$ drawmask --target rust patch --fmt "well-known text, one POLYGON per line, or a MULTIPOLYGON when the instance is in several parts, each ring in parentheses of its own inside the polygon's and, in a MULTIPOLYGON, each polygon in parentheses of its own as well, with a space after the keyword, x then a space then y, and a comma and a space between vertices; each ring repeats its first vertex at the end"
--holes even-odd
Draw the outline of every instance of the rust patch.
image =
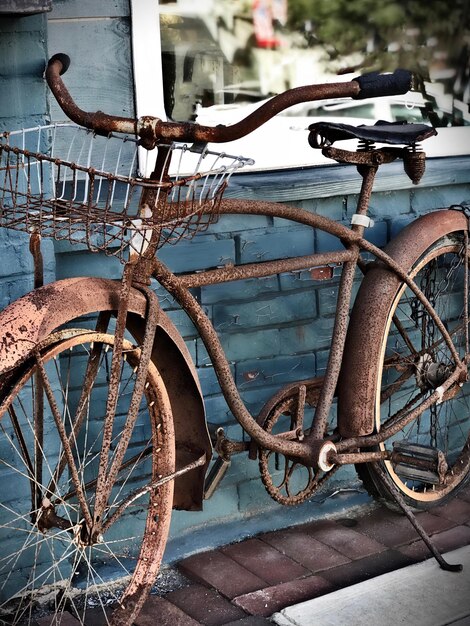
POLYGON ((333 278, 333 268, 329 266, 324 267, 318 267, 311 270, 310 273, 311 277, 315 280, 320 281, 328 280, 333 278))

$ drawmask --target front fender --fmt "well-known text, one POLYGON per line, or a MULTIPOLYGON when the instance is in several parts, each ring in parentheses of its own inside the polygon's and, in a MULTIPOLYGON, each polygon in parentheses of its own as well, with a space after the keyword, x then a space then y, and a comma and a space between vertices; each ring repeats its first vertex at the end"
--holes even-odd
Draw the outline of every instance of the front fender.
MULTIPOLYGON (((72 278, 55 282, 31 292, 9 305, 0 315, 0 379, 6 379, 12 372, 29 358, 34 347, 43 341, 55 330, 77 318, 101 311, 117 311, 119 301, 120 282, 101 278, 72 278)), ((183 340, 167 315, 160 310, 152 358, 159 371, 166 386, 171 403, 175 428, 177 468, 196 455, 206 454, 206 464, 182 476, 175 481, 174 507, 189 510, 200 510, 202 506, 205 473, 212 454, 212 447, 206 424, 204 406, 196 371, 188 350, 183 340)), ((129 302, 128 327, 137 342, 142 339, 145 327, 144 319, 146 308, 146 300, 142 293, 133 288, 129 302)))

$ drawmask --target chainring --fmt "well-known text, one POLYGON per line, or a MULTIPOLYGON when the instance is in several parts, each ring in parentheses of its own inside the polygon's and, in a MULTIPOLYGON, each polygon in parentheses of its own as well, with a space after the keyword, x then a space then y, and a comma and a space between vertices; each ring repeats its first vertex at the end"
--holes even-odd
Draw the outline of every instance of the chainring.
MULTIPOLYGON (((300 463, 296 460, 282 454, 260 447, 258 456, 261 479, 269 495, 277 502, 283 505, 297 505, 309 499, 319 488, 324 481, 324 473, 300 463)), ((268 432, 285 437, 292 441, 301 441, 306 433, 303 426, 305 413, 315 408, 319 394, 319 387, 315 380, 316 385, 308 386, 304 384, 291 385, 283 392, 277 394, 275 400, 268 403, 260 414, 259 424, 268 432)))

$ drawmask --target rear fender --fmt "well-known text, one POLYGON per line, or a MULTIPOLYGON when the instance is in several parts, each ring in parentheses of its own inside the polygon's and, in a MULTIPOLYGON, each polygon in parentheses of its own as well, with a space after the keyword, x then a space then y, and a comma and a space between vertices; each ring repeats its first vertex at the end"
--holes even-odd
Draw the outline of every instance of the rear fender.
MULTIPOLYGON (((371 434, 375 427, 375 401, 376 369, 379 358, 385 322, 395 297, 402 282, 396 275, 381 263, 368 271, 361 285, 352 310, 338 386, 338 426, 341 436, 346 438, 371 434)), ((427 214, 414 221, 400 232, 387 246, 384 251, 404 268, 408 272, 426 250, 439 239, 449 233, 468 229, 468 222, 462 211, 444 210, 427 214)))
MULTIPOLYGON (((120 282, 98 278, 72 278, 55 282, 31 292, 9 305, 0 315, 0 383, 10 377, 12 371, 30 358, 32 349, 43 341, 57 329, 77 318, 101 311, 116 311, 119 303, 120 282)), ((159 371, 166 386, 171 403, 175 428, 177 468, 198 456, 206 454, 206 464, 183 475, 175 481, 174 508, 200 511, 202 505, 205 473, 212 454, 212 447, 206 424, 204 406, 196 371, 185 343, 167 315, 160 310, 152 358, 159 371)), ((129 302, 128 328, 137 342, 142 339, 145 328, 144 318, 146 309, 146 300, 142 293, 133 288, 129 302)))

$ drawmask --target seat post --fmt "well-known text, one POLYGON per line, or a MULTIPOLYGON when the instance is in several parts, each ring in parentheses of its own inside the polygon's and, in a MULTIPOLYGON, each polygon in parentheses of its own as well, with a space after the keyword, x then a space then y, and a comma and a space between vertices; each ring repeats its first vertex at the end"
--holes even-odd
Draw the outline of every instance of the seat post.
MULTIPOLYGON (((357 168, 362 177, 362 183, 356 210, 356 216, 367 216, 371 196, 376 173, 378 170, 378 165, 362 164, 357 168)), ((358 221, 352 223, 351 228, 353 231, 358 233, 363 236, 366 225, 358 221)))

